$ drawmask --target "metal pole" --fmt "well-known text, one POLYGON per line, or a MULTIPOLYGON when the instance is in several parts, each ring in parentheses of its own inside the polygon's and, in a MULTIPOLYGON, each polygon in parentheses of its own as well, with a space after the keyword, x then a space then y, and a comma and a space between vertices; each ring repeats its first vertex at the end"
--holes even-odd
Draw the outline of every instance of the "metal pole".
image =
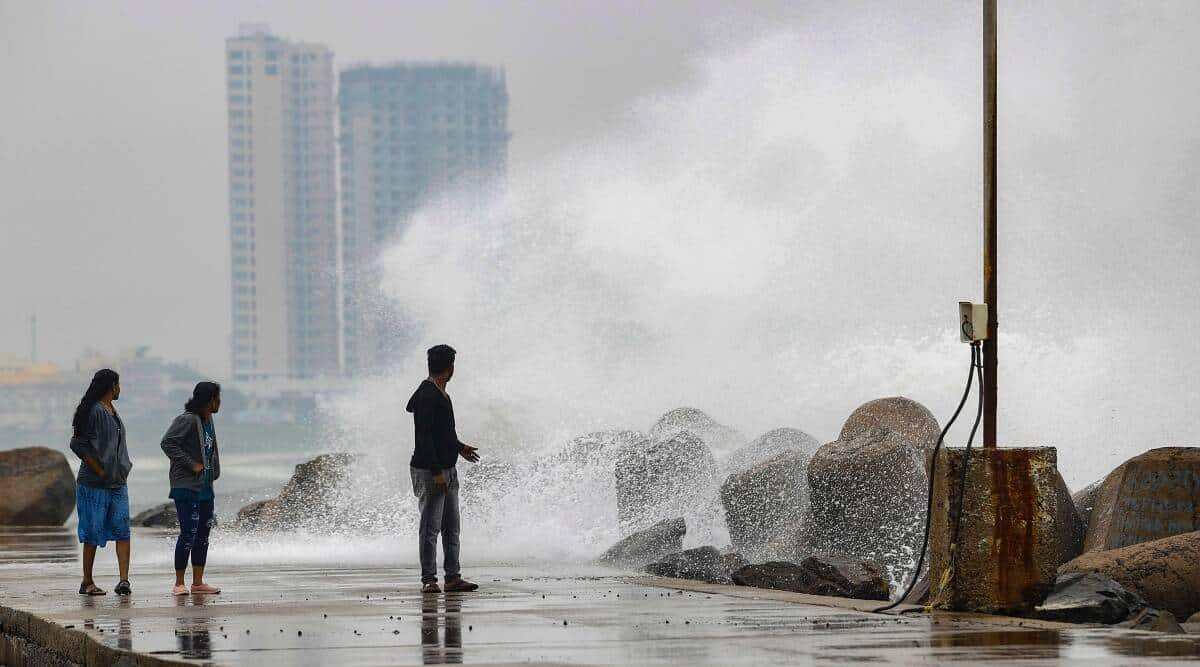
POLYGON ((983 267, 984 297, 989 309, 987 337, 983 344, 984 370, 984 395, 983 446, 989 448, 996 448, 997 374, 998 323, 997 274, 997 53, 996 0, 983 0, 984 126, 984 258, 983 267))

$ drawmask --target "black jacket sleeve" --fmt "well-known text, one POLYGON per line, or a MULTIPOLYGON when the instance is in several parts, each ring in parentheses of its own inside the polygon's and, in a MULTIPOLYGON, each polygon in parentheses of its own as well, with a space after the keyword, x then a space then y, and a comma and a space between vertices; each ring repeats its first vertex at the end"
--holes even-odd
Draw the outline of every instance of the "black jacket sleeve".
POLYGON ((427 391, 421 391, 415 398, 413 408, 415 431, 415 453, 414 460, 425 462, 432 474, 437 475, 442 472, 437 453, 437 411, 438 406, 434 396, 427 391))

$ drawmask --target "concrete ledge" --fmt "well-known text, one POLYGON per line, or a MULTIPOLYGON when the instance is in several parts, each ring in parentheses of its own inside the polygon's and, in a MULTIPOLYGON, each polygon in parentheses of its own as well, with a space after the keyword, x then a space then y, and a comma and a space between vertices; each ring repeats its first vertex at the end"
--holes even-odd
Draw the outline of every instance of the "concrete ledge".
POLYGON ((20 665, 24 664, 99 667, 117 664, 141 667, 160 667, 185 665, 189 663, 108 647, 81 630, 67 628, 24 611, 0 605, 0 665, 20 665))
MULTIPOLYGON (((733 585, 711 584, 692 580, 647 576, 637 576, 624 579, 631 584, 752 599, 761 599, 808 605, 828 607, 869 614, 886 603, 879 601, 822 596, 775 590, 733 585)), ((952 622, 1007 627, 1017 627, 1041 630, 1062 630, 1092 628, 1102 628, 1116 632, 1130 632, 1121 629, 1095 624, 1076 624, 1010 616, 993 615, 978 613, 934 610, 926 613, 933 623, 952 622)), ((924 611, 926 608, 919 605, 901 604, 885 615, 893 616, 899 613, 924 611)))

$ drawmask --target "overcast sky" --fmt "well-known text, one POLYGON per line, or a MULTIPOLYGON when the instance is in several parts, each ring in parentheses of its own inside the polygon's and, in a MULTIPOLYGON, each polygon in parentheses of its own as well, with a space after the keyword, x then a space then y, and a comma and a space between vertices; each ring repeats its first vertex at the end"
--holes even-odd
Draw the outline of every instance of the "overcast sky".
MULTIPOLYGON (((930 205, 952 198, 970 203, 961 218, 977 224, 978 3, 642 2, 313 2, 73 2, 0 0, 0 311, 0 352, 28 353, 28 314, 39 314, 42 357, 68 362, 89 344, 108 350, 142 344, 220 376, 228 365, 229 299, 223 42, 244 21, 266 21, 281 37, 326 43, 340 65, 398 60, 470 60, 507 67, 511 99, 512 171, 520 175, 547 163, 547 157, 621 129, 638 101, 695 87, 705 58, 744 58, 756 41, 790 28, 817 47, 799 54, 824 81, 871 67, 863 59, 876 56, 887 76, 918 77, 952 103, 957 124, 935 148, 948 153, 913 157, 969 166, 930 205), (897 62, 917 72, 886 70, 897 62)), ((1004 2, 1001 15, 1001 214, 1008 223, 1003 269, 1036 271, 1068 301, 1090 308, 1086 326, 1116 317, 1120 330, 1153 329, 1162 340, 1190 341, 1197 264, 1194 260, 1200 132, 1197 128, 1200 3, 1004 2)), ((893 108, 857 109, 874 117, 859 138, 869 152, 872 136, 886 137, 893 108)), ((904 113, 920 112, 920 99, 910 96, 904 113)), ((852 200, 867 202, 879 188, 868 188, 852 200)), ((929 117, 930 137, 945 118, 929 117)))
POLYGON ((223 46, 241 22, 267 22, 278 36, 328 44, 338 64, 407 60, 468 60, 507 67, 510 93, 511 165, 515 170, 613 127, 637 98, 690 84, 691 61, 711 48, 744 41, 794 19, 800 13, 793 2, 724 3, 712 2, 499 2, 485 1, 418 2, 310 1, 262 2, 79 2, 0 0, 0 205, 1 353, 29 354, 28 315, 38 312, 41 357, 69 362, 88 344, 111 350, 145 343, 170 358, 189 360, 216 375, 227 369, 229 323, 226 134, 223 46))

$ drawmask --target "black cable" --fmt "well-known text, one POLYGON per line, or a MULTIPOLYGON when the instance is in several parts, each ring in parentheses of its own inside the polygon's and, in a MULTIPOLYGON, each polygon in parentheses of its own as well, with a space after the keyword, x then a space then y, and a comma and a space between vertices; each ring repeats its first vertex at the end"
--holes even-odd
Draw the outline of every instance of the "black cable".
POLYGON ((979 349, 978 343, 972 343, 972 363, 978 375, 979 388, 977 414, 965 447, 962 464, 954 527, 951 539, 951 572, 952 590, 957 591, 957 577, 959 550, 958 542, 963 512, 963 505, 972 444, 982 418, 984 403, 982 354, 979 349))
MULTIPOLYGON (((934 484, 936 477, 938 454, 942 446, 946 435, 959 416, 968 398, 978 365, 977 361, 978 343, 973 343, 971 361, 968 372, 967 382, 961 399, 953 415, 942 430, 933 451, 930 466, 924 534, 921 548, 917 564, 912 579, 902 594, 891 604, 872 610, 875 613, 880 613, 893 609, 904 601, 912 591, 919 580, 924 562, 929 539, 930 521, 932 513, 934 484)), ((980 376, 980 387, 982 387, 982 376, 980 376)), ((980 393, 982 406, 982 390, 980 393)), ((962 493, 960 488, 960 503, 962 493)))

